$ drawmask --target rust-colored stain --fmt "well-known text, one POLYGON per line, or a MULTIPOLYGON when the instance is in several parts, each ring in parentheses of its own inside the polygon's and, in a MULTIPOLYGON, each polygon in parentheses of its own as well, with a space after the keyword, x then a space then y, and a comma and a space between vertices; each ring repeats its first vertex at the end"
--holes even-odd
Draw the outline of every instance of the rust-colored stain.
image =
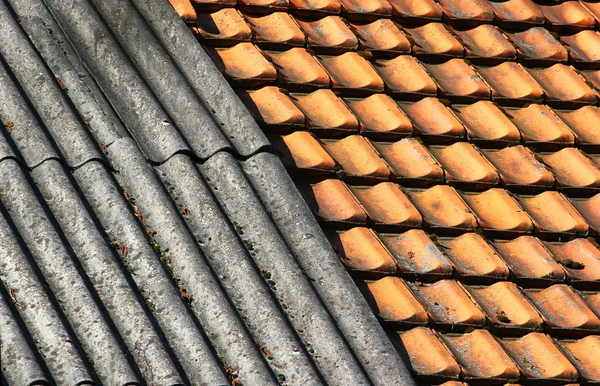
MULTIPOLYGON (((273 152, 279 156, 340 259, 420 384, 463 386, 474 384, 600 384, 600 226, 600 3, 589 0, 192 0, 170 0, 270 140, 273 152)), ((358 358, 364 365, 377 366, 372 359, 358 358)), ((260 348, 270 361, 268 348, 260 348)))
POLYGON ((14 123, 10 120, 8 120, 3 124, 9 134, 11 134, 14 128, 14 123))

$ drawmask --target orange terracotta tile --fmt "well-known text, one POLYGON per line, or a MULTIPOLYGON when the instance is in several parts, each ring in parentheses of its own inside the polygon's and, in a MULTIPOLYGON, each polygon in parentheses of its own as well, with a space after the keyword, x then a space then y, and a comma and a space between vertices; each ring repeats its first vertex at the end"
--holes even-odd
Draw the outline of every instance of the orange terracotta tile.
POLYGON ((507 278, 509 274, 508 266, 504 262, 498 255, 481 236, 475 233, 466 233, 458 237, 450 238, 438 239, 438 244, 440 244, 445 254, 452 262, 460 276, 471 277, 491 277, 499 279, 507 278))
POLYGON ((554 110, 563 122, 567 124, 574 134, 576 139, 576 143, 583 148, 589 148, 593 150, 600 150, 600 131, 596 129, 600 126, 600 108, 593 106, 585 106, 575 110, 554 110))
POLYGON ((340 140, 323 140, 324 147, 341 167, 344 174, 353 177, 358 177, 378 179, 388 179, 390 175, 390 171, 386 164, 380 157, 369 141, 360 135, 353 135, 340 140))
POLYGON ((579 0, 579 3, 596 19, 597 23, 600 22, 600 3, 599 3, 594 0, 579 0))
POLYGON ((221 10, 213 13, 198 13, 195 26, 193 30, 197 37, 201 40, 203 44, 218 45, 232 45, 244 41, 250 41, 252 37, 252 31, 237 10, 230 8, 225 8, 221 10))
POLYGON ((571 283, 575 285, 584 285, 587 283, 597 283, 600 279, 600 250, 592 244, 589 240, 582 238, 578 238, 566 243, 545 243, 546 247, 553 253, 557 260, 559 260, 571 283))
POLYGON ((442 377, 445 379, 458 379, 460 372, 460 367, 452 355, 446 347, 439 339, 436 332, 424 327, 418 327, 400 334, 400 339, 402 344, 408 355, 411 367, 414 372, 421 376, 427 376, 442 377))
POLYGON ((375 21, 367 24, 350 24, 350 27, 358 38, 362 48, 371 52, 379 56, 395 56, 402 54, 410 53, 411 49, 410 43, 406 37, 390 19, 379 19, 375 21))
POLYGON ((599 317, 600 317, 600 292, 584 291, 577 292, 584 300, 590 309, 599 317))
POLYGON ((277 74, 276 70, 272 64, 268 62, 259 50, 252 43, 241 43, 229 48, 212 48, 206 47, 207 51, 211 56, 216 65, 225 73, 230 80, 236 82, 254 86, 275 81, 277 74))
POLYGON ((486 320, 483 312, 472 300, 465 290, 463 286, 456 281, 452 280, 441 280, 432 284, 424 284, 408 283, 413 292, 424 306, 429 314, 432 321, 437 324, 449 325, 484 326, 486 320))
POLYGON ((282 92, 278 87, 268 86, 256 91, 249 91, 240 94, 240 97, 250 112, 260 125, 269 129, 279 129, 283 131, 295 128, 300 128, 304 126, 305 122, 304 114, 294 105, 289 96, 282 92))
POLYGON ((530 236, 522 236, 513 240, 506 241, 496 240, 492 244, 509 266, 513 275, 518 279, 522 279, 528 281, 551 282, 559 282, 564 280, 565 274, 563 270, 550 253, 540 242, 538 239, 530 236))
POLYGON ((587 382, 600 383, 600 368, 598 365, 600 362, 600 335, 593 335, 574 341, 559 341, 558 343, 563 349, 563 351, 571 361, 572 364, 576 367, 580 374, 587 382))
POLYGON ((341 5, 338 0, 289 0, 290 9, 295 15, 312 17, 316 16, 332 14, 339 14, 341 10, 341 5))
POLYGON ((330 83, 330 79, 328 74, 318 61, 304 48, 293 48, 283 52, 273 51, 265 52, 269 57, 278 70, 278 78, 281 83, 287 87, 291 88, 306 89, 311 89, 325 87, 329 87, 330 83))
POLYGON ((244 16, 254 33, 253 41, 257 44, 267 48, 285 48, 291 46, 303 46, 305 39, 304 34, 291 16, 284 12, 275 12, 264 16, 245 14, 244 16))
POLYGON ((374 143, 375 147, 387 162, 394 176, 402 180, 412 180, 416 182, 420 181, 424 183, 443 182, 443 170, 439 164, 422 144, 414 138, 406 138, 402 140, 394 143, 374 143))
POLYGON ((251 12, 258 13, 269 13, 277 11, 285 11, 289 8, 289 4, 288 0, 238 0, 238 6, 243 9, 251 12))
POLYGON ((237 0, 191 0, 191 2, 197 11, 206 12, 214 12, 219 10, 225 7, 233 7, 237 4, 237 0))
POLYGON ((554 191, 547 191, 534 196, 519 196, 519 202, 527 212, 533 221, 536 230, 542 234, 547 233, 564 233, 585 235, 588 231, 588 226, 584 219, 582 218, 563 195, 554 191))
POLYGON ((473 214, 463 201, 456 191, 452 187, 445 185, 438 185, 426 190, 415 190, 407 192, 410 198, 420 211, 428 225, 433 228, 453 228, 469 230, 473 229, 477 226, 477 222, 473 214))
POLYGON ((569 286, 562 284, 557 284, 543 290, 525 290, 526 294, 541 314, 549 328, 551 332, 563 330, 580 330, 597 331, 600 327, 600 319, 590 310, 586 304, 569 286))
POLYGON ((402 112, 394 101, 388 96, 384 94, 375 94, 363 99, 345 99, 346 103, 359 120, 361 134, 372 138, 381 139, 393 139, 413 134, 413 129, 412 124, 406 115, 402 112))
POLYGON ((191 23, 195 22, 197 16, 195 10, 192 5, 190 0, 169 0, 169 2, 174 9, 181 18, 187 23, 191 23))
POLYGON ((297 94, 292 96, 292 99, 297 106, 305 115, 308 119, 307 126, 312 129, 325 131, 334 134, 342 132, 358 132, 358 121, 341 99, 336 96, 331 90, 318 90, 310 94, 306 95, 297 94))
POLYGON ((476 67, 478 73, 487 83, 491 87, 492 91, 493 100, 504 101, 518 100, 535 101, 541 101, 543 94, 543 90, 521 65, 513 62, 504 62, 498 65, 490 67, 484 67, 482 66, 476 67))
POLYGON ((522 233, 529 232, 532 230, 532 224, 530 219, 514 199, 510 196, 506 190, 498 188, 493 188, 481 193, 463 193, 462 196, 477 218, 480 226, 485 230, 522 233))
POLYGON ((546 168, 543 163, 539 162, 530 150, 520 145, 497 150, 482 150, 487 159, 493 164, 498 171, 502 182, 507 186, 511 186, 523 188, 529 190, 536 190, 536 188, 546 188, 551 187, 554 183, 554 177, 546 168))
POLYGON ((551 287, 541 290, 524 290, 529 298, 537 308, 548 325, 553 330, 590 330, 592 331, 600 329, 600 319, 590 310, 585 302, 568 286, 564 284, 556 284, 551 287))
POLYGON ((439 277, 448 277, 452 275, 452 265, 424 231, 415 229, 399 234, 380 234, 382 240, 396 260, 400 272, 439 277))
POLYGON ((518 143, 520 140, 520 133, 518 129, 494 103, 490 101, 484 100, 468 105, 452 105, 454 112, 464 125, 467 131, 470 140, 474 142, 513 143, 518 143))
POLYGON ((384 91, 384 83, 371 64, 358 54, 354 52, 348 52, 339 56, 323 56, 319 57, 321 63, 331 77, 333 89, 341 90, 350 93, 356 93, 363 92, 371 93, 384 91))
POLYGON ((600 34, 591 30, 585 30, 570 36, 562 35, 560 41, 568 47, 571 61, 576 62, 580 62, 581 66, 593 67, 597 68, 600 63, 600 34))
POLYGON ((339 0, 342 6, 342 12, 347 17, 354 20, 370 20, 382 17, 391 16, 392 10, 391 5, 385 0, 339 0))
POLYGON ((453 97, 462 99, 467 98, 476 98, 480 99, 489 98, 490 94, 490 89, 482 80, 468 63, 462 59, 453 59, 441 64, 425 64, 424 66, 433 77, 439 86, 441 91, 449 98, 453 97))
POLYGON ((596 190, 600 188, 600 169, 578 149, 570 147, 553 153, 542 155, 543 162, 550 167, 556 178, 558 186, 573 188, 587 188, 596 190))
POLYGON ((544 90, 547 99, 551 102, 561 102, 590 104, 595 103, 597 98, 595 93, 575 71, 572 67, 561 64, 556 64, 548 68, 531 68, 527 70, 533 78, 537 81, 544 90))
POLYGON ((306 33, 308 46, 315 51, 325 53, 339 53, 358 48, 358 41, 356 37, 349 28, 342 20, 339 16, 328 16, 315 20, 309 20, 295 19, 304 32, 306 33))
POLYGON ((329 179, 312 185, 303 191, 305 199, 317 217, 325 221, 332 222, 345 222, 357 224, 365 224, 367 220, 367 214, 349 189, 343 182, 333 179, 329 179))
POLYGON ((523 62, 528 62, 547 65, 552 63, 565 62, 568 60, 568 53, 561 43, 553 37, 548 30, 542 27, 534 27, 524 31, 512 33, 507 33, 507 35, 515 45, 517 49, 518 58, 523 62))
POLYGON ((485 312, 493 324, 500 328, 509 328, 521 330, 542 330, 543 320, 539 314, 522 292, 520 288, 512 282, 502 281, 489 286, 466 287, 479 305, 485 312))
POLYGON ((540 8, 531 0, 521 0, 493 1, 491 0, 487 2, 493 10, 496 18, 496 22, 501 25, 512 26, 543 25, 545 21, 545 18, 540 8))
POLYGON ((402 55, 390 60, 377 60, 374 65, 377 71, 384 81, 391 94, 399 94, 425 96, 435 96, 437 93, 437 86, 433 80, 415 58, 408 55, 402 55))
POLYGON ((454 0, 438 0, 443 10, 445 16, 449 18, 451 22, 459 22, 472 24, 473 23, 481 24, 483 22, 491 22, 495 16, 493 11, 485 0, 464 0, 460 1, 454 0))
POLYGON ((461 366, 463 376, 465 380, 485 379, 488 380, 516 380, 519 376, 519 370, 515 364, 505 352, 500 345, 487 330, 478 329, 470 333, 461 335, 446 335, 442 338, 457 359, 461 366))
POLYGON ((390 276, 371 282, 367 282, 368 293, 367 300, 374 311, 382 321, 389 323, 398 323, 418 325, 424 325, 428 323, 428 315, 423 307, 411 292, 403 280, 397 277, 390 276))
POLYGON ((536 144, 536 146, 544 145, 548 147, 554 147, 560 145, 570 145, 574 144, 574 135, 568 127, 545 105, 532 104, 524 108, 506 108, 505 112, 521 132, 523 142, 529 144, 536 144))
POLYGON ((324 150, 322 146, 310 133, 303 131, 298 131, 291 134, 282 136, 275 136, 270 138, 272 144, 278 154, 282 159, 283 164, 288 168, 334 172, 336 164, 329 154, 324 150))
POLYGON ((441 384, 439 385, 441 386, 468 386, 467 384, 462 382, 456 381, 447 381, 449 382, 445 382, 441 384))
POLYGON ((490 187, 498 184, 500 180, 498 173, 494 168, 479 152, 472 144, 465 142, 458 142, 449 146, 433 146, 428 149, 440 163, 445 170, 445 178, 448 183, 466 187, 479 188, 490 187))
POLYGON ((600 233, 600 193, 588 198, 571 198, 570 200, 573 205, 589 225, 591 229, 595 231, 596 235, 600 233))
POLYGON ((413 0, 409 1, 401 0, 388 0, 388 1, 392 7, 394 18, 402 22, 431 21, 436 20, 438 21, 442 19, 442 10, 438 3, 433 0, 413 0))
POLYGON ((350 187, 367 212, 369 221, 374 224, 379 225, 391 225, 403 227, 421 227, 422 218, 420 214, 396 183, 384 182, 371 187, 350 187))
POLYGON ((417 56, 428 57, 444 56, 449 57, 462 57, 464 54, 464 49, 462 45, 449 31, 443 23, 429 23, 418 27, 404 28, 404 32, 411 38, 412 48, 413 54, 417 56))
POLYGON ((427 138, 443 140, 446 139, 457 139, 465 137, 465 130, 460 122, 450 110, 436 98, 425 98, 415 103, 398 103, 401 108, 413 122, 415 132, 427 138))
POLYGON ((488 24, 484 24, 472 29, 466 30, 454 30, 458 37, 462 40, 467 58, 474 61, 490 63, 508 60, 514 60, 516 57, 516 51, 514 47, 496 27, 488 24))
POLYGON ((547 20, 551 24, 551 28, 558 31, 572 31, 583 28, 594 28, 595 24, 595 18, 577 1, 565 1, 560 3, 551 5, 539 5, 547 20))
POLYGON ((501 340, 502 345, 519 367, 524 378, 572 381, 577 380, 577 371, 554 344, 547 335, 540 333, 533 332, 521 338, 515 339, 505 339, 501 340))
POLYGON ((388 274, 394 274, 396 271, 396 264, 393 257, 372 229, 361 227, 356 227, 346 231, 335 235, 332 241, 332 245, 337 252, 346 268, 352 271, 367 272, 374 272, 388 274))

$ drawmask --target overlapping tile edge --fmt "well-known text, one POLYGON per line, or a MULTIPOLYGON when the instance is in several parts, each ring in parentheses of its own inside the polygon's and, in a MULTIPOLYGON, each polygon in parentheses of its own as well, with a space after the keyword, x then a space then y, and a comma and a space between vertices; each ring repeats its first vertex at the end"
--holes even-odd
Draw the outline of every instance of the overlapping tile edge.
MULTIPOLYGON (((395 8, 400 6, 398 1, 372 1, 368 6, 379 4, 378 11, 354 8, 358 2, 349 0, 322 2, 317 7, 315 2, 291 0, 287 2, 247 1, 236 2, 205 0, 194 0, 195 7, 190 10, 207 19, 221 10, 231 10, 235 6, 242 20, 279 13, 279 18, 289 15, 306 34, 306 42, 278 40, 276 32, 265 40, 251 22, 249 30, 252 34, 239 39, 235 38, 221 41, 217 35, 218 25, 213 27, 213 35, 207 37, 201 23, 193 26, 192 13, 188 22, 198 38, 211 52, 232 50, 232 56, 228 59, 217 54, 212 56, 228 77, 233 87, 239 90, 247 105, 265 131, 272 133, 270 138, 294 179, 305 193, 305 197, 312 205, 315 215, 321 219, 323 228, 349 233, 366 226, 377 231, 381 238, 390 236, 399 237, 398 232, 404 232, 414 227, 419 213, 413 208, 401 213, 404 206, 414 204, 423 216, 423 228, 433 239, 432 248, 437 249, 438 256, 430 251, 422 260, 447 261, 435 270, 416 271, 409 268, 408 260, 417 260, 418 252, 407 256, 390 250, 371 260, 378 247, 366 246, 361 255, 355 254, 356 260, 347 259, 343 251, 348 245, 339 246, 340 256, 355 277, 360 282, 374 283, 373 278, 390 278, 393 273, 410 283, 417 280, 425 283, 455 276, 461 282, 492 288, 489 283, 505 283, 497 280, 511 280, 522 286, 518 291, 531 291, 539 287, 554 291, 561 287, 560 282, 569 284, 579 291, 592 289, 591 296, 597 294, 599 280, 598 273, 600 258, 597 241, 598 211, 593 209, 600 196, 594 186, 599 169, 596 155, 598 140, 593 138, 593 129, 586 132, 582 120, 573 119, 567 115, 576 112, 583 117, 585 111, 596 110, 598 86, 593 77, 596 67, 597 45, 589 45, 586 60, 571 43, 583 35, 597 34, 597 15, 592 16, 592 6, 586 2, 568 1, 538 7, 535 3, 527 1, 516 1, 500 3, 480 1, 467 1, 460 4, 449 1, 439 1, 442 6, 437 21, 442 19, 446 26, 451 26, 464 43, 468 40, 460 33, 469 32, 472 39, 476 28, 492 26, 504 34, 515 31, 515 27, 521 23, 515 32, 539 32, 535 28, 542 25, 541 32, 553 31, 547 36, 556 46, 549 57, 534 51, 536 47, 528 47, 525 41, 517 42, 520 36, 509 38, 503 35, 509 45, 514 44, 514 56, 510 57, 507 51, 495 58, 477 57, 468 51, 474 46, 465 44, 466 50, 459 55, 456 47, 446 52, 426 52, 427 48, 421 42, 412 46, 425 51, 412 54, 426 62, 420 64, 428 71, 435 88, 424 93, 416 88, 398 93, 388 81, 387 75, 378 69, 373 73, 362 67, 366 61, 356 67, 354 62, 361 61, 360 56, 366 57, 370 64, 396 57, 410 58, 405 51, 378 51, 363 41, 360 46, 352 43, 354 38, 341 31, 347 28, 365 28, 378 22, 392 20, 401 24, 397 26, 404 31, 415 26, 427 26, 433 19, 419 16, 409 21, 395 8), (554 264, 552 271, 557 277, 530 276, 536 274, 524 265, 525 259, 515 261, 499 255, 495 246, 487 246, 496 256, 478 271, 460 265, 461 261, 455 256, 448 263, 447 249, 441 239, 447 240, 458 234, 480 236, 501 241, 519 236, 528 237, 538 243, 543 243, 547 261, 545 269, 554 264), (458 130, 445 138, 437 133, 426 133, 416 124, 412 127, 406 127, 406 118, 395 119, 387 128, 382 118, 377 122, 376 113, 372 112, 367 123, 354 107, 355 101, 368 106, 367 99, 385 96, 382 91, 393 97, 400 106, 394 108, 400 114, 404 113, 414 123, 414 118, 403 106, 412 104, 424 96, 446 98, 440 105, 451 106, 448 112, 458 125, 458 130), (471 226, 458 226, 432 221, 413 198, 412 192, 427 188, 440 183, 456 187, 459 191, 454 190, 471 216, 473 222, 471 226), (438 63, 465 56, 476 65, 474 74, 489 88, 488 92, 473 88, 469 91, 461 91, 436 73, 441 67, 438 63), (501 223, 490 223, 492 214, 486 213, 483 207, 491 205, 479 203, 479 210, 470 205, 485 195, 503 195, 507 203, 512 202, 515 219, 522 217, 512 228, 504 228, 501 223), (530 90, 520 94, 507 94, 508 84, 503 85, 482 71, 487 67, 506 63, 513 65, 512 71, 521 71, 525 80, 531 84, 530 90), (500 104, 499 116, 503 118, 504 132, 491 133, 484 131, 492 127, 481 125, 481 112, 478 120, 477 113, 461 116, 457 110, 462 106, 467 108, 484 102, 500 104), (429 159, 422 175, 407 175, 410 163, 409 159, 401 160, 398 152, 391 147, 415 138, 410 138, 413 129, 421 148, 420 156, 429 159), (512 157, 524 157, 529 159, 531 170, 544 170, 545 175, 539 175, 532 184, 514 173, 510 176, 502 159, 509 151, 513 153, 512 157), (244 66, 252 69, 253 63, 236 62, 234 50, 244 45, 245 52, 263 53, 267 60, 263 63, 261 72, 233 75, 244 66), (491 3, 495 7, 509 7, 516 2, 523 6, 522 12, 535 10, 539 11, 538 19, 522 22, 507 20, 499 9, 489 10, 491 3), (466 153, 449 149, 464 143, 465 138, 472 143, 469 157, 476 161, 482 171, 481 176, 474 180, 465 179, 468 166, 464 165, 466 153), (328 17, 343 20, 336 31, 332 26, 329 37, 324 27, 316 34, 303 26, 309 22, 316 24, 328 17), (537 110, 551 117, 543 127, 551 129, 550 133, 534 132, 535 124, 525 122, 537 110), (558 224, 562 221, 547 215, 549 203, 554 206, 574 220, 570 225, 558 224), (324 39, 334 36, 337 31, 346 36, 344 43, 337 42, 321 45, 315 38, 324 39), (293 50, 308 53, 295 56, 303 59, 301 67, 296 69, 291 59, 293 50), (579 22, 559 20, 570 9, 575 17, 582 17, 579 22), (330 77, 329 86, 322 81, 323 76, 309 78, 323 70, 330 77), (343 56, 348 56, 345 69, 335 61, 343 56), (561 86, 551 83, 557 79, 568 79, 569 81, 561 86), (483 12, 475 17, 467 12, 478 8, 483 12), (438 149, 455 155, 438 157, 438 149), (405 192, 412 202, 397 198, 405 192), (279 58, 289 53, 290 59, 282 63, 279 58), (495 271, 482 271, 489 268, 493 259, 495 271), (452 7, 464 9, 453 14, 452 7), (315 62, 310 64, 306 61, 311 55, 315 62), (390 181, 399 187, 394 190, 389 182, 382 181, 390 181), (394 11, 384 10, 391 3, 394 11), (383 87, 377 83, 377 78, 384 81, 383 87), (522 234, 534 235, 546 241, 531 237, 522 234), (504 154, 500 154, 505 146, 509 146, 504 154), (373 126, 384 129, 380 131, 373 130, 373 126), (524 264, 520 268, 510 264, 524 264), (564 242, 576 236, 573 242, 564 242), (477 233, 464 233, 467 229, 477 233), (396 203, 390 209, 390 201, 396 203), (394 163, 399 160, 407 164, 394 163), (272 64, 277 69, 269 69, 272 64), (384 143, 391 140, 399 142, 384 143), (438 242, 436 232, 441 238, 438 242), (379 193, 384 191, 397 193, 379 193), (534 50, 526 52, 525 48, 534 50)), ((510 377, 468 373, 469 364, 460 362, 462 372, 455 377, 467 382, 521 382, 525 383, 542 381, 569 383, 578 381, 583 383, 600 381, 597 374, 577 365, 582 359, 569 356, 571 361, 577 368, 562 367, 566 373, 551 375, 533 372, 522 361, 518 354, 510 354, 521 369, 510 377)), ((556 312, 547 313, 540 308, 533 309, 533 314, 545 315, 541 325, 560 348, 557 353, 566 362, 567 349, 555 340, 578 335, 596 339, 600 330, 595 322, 583 333, 575 323, 565 329, 551 319, 556 316, 556 312)), ((501 322, 510 318, 491 312, 484 316, 484 328, 490 328, 503 341, 516 333, 501 322), (496 327, 503 326, 499 331, 489 324, 491 319, 496 327)), ((459 333, 472 328, 468 323, 450 323, 445 327, 430 314, 424 324, 441 331, 450 326, 453 333, 459 333)), ((444 374, 429 374, 413 362, 413 371, 421 381, 439 383, 445 380, 444 374)), ((573 309, 572 313, 600 313, 597 303, 580 301, 580 309, 573 309)), ((386 327, 408 329, 413 321, 401 318, 386 327)), ((421 302, 429 314, 430 301, 415 299, 402 304, 388 305, 395 308, 421 302)), ((591 357, 584 359, 589 367, 596 360, 590 352, 591 357)), ((414 351, 417 358, 422 355, 423 345, 414 351)), ((512 344, 502 344, 503 350, 511 351, 512 344)), ((538 338, 518 341, 526 345, 538 338)), ((371 301, 374 306, 374 312, 378 313, 378 303, 371 301)), ((365 296, 373 301, 373 295, 366 291, 365 296)), ((587 299, 583 292, 575 298, 587 299)), ((356 238, 354 234, 348 236, 347 241, 356 238)), ((354 247, 362 243, 354 239, 354 247)), ((380 241, 373 241, 373 245, 382 245, 380 241)), ((438 4, 429 0, 421 3, 438 4)), ((526 305, 531 301, 523 298, 526 305)), ((353 31, 360 38, 360 32, 353 31)), ((428 114, 423 110, 420 115, 428 114)), ((383 107, 378 111, 385 112, 383 107)))
POLYGON ((14 1, 0 3, 2 71, 0 92, 3 129, 0 145, 1 202, 2 296, 2 339, 2 383, 12 384, 297 384, 411 384, 411 378, 390 342, 342 266, 276 156, 270 153, 267 139, 166 1, 98 2, 14 1))

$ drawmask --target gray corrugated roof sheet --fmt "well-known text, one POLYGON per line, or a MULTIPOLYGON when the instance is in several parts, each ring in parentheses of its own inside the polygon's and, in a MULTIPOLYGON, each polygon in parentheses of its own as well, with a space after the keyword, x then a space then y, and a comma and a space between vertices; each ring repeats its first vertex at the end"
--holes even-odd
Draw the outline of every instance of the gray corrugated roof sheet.
POLYGON ((357 384, 396 385, 413 383, 398 355, 338 259, 260 129, 166 0, 112 1, 13 0, 0 2, 0 118, 3 124, 0 146, 0 306, 2 382, 11 385, 55 384, 62 385, 214 385, 218 384, 275 385, 357 384))

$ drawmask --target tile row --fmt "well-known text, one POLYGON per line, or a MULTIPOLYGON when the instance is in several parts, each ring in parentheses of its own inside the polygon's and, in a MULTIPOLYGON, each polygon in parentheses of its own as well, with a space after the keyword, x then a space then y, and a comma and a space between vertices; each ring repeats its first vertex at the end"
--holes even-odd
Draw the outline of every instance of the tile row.
POLYGON ((581 68, 598 68, 600 64, 600 34, 593 30, 585 30, 572 34, 559 36, 539 26, 516 32, 509 32, 487 23, 471 29, 454 29, 446 24, 434 22, 419 26, 401 26, 389 19, 379 19, 366 23, 347 23, 339 16, 328 16, 318 19, 307 19, 294 17, 285 12, 277 12, 265 15, 255 15, 242 12, 232 8, 225 8, 216 12, 198 14, 192 30, 203 44, 220 47, 227 47, 243 42, 251 42, 265 49, 284 50, 293 47, 305 47, 320 54, 339 54, 350 51, 364 51, 378 57, 392 57, 409 53, 425 59, 440 60, 454 57, 489 63, 515 60, 532 65, 546 65, 569 62, 581 68))
POLYGON ((351 186, 337 179, 327 179, 317 183, 300 184, 300 189, 309 206, 320 221, 340 227, 368 225, 386 229, 407 229, 422 227, 441 233, 460 233, 477 229, 498 236, 515 236, 532 233, 540 236, 550 238, 598 234, 600 230, 600 194, 587 198, 568 198, 556 191, 547 191, 534 195, 517 195, 501 188, 491 188, 482 192, 459 191, 448 185, 437 185, 426 189, 406 188, 392 182, 382 182, 373 186, 351 186))
MULTIPOLYGON (((485 329, 477 329, 467 334, 443 334, 425 327, 417 327, 406 332, 398 333, 398 345, 405 354, 414 373, 419 379, 433 381, 456 380, 460 379, 469 382, 485 382, 485 384, 498 384, 522 382, 550 382, 562 384, 579 381, 593 383, 600 382, 600 372, 597 365, 600 360, 600 336, 592 335, 579 339, 564 340, 553 338, 543 333, 533 332, 518 338, 498 338, 485 329)), ((451 386, 465 385, 463 383, 450 381, 442 385, 451 386)))
POLYGON ((466 190, 479 190, 502 185, 510 190, 531 193, 557 188, 571 195, 597 193, 600 189, 600 157, 594 155, 588 156, 575 147, 569 147, 553 152, 535 152, 521 145, 507 147, 500 149, 481 149, 469 142, 457 142, 451 145, 425 145, 418 139, 410 137, 394 142, 384 142, 372 141, 360 135, 353 135, 340 139, 319 139, 309 132, 299 131, 287 135, 270 137, 271 142, 287 168, 295 173, 310 176, 335 175, 343 180, 364 183, 392 180, 398 181, 407 186, 425 186, 445 183, 466 190))
POLYGON ((466 233, 457 237, 446 237, 429 234, 420 229, 414 229, 401 233, 379 233, 364 227, 355 227, 345 231, 329 232, 329 239, 344 265, 354 277, 375 278, 385 275, 395 275, 412 280, 430 281, 455 277, 466 283, 490 283, 503 280, 510 280, 526 287, 538 287, 567 282, 579 288, 600 288, 600 252, 595 244, 588 239, 580 238, 567 242, 547 242, 531 236, 521 236, 512 240, 489 240, 476 233, 466 233))
POLYGON ((251 43, 240 43, 232 47, 222 48, 206 48, 216 64, 236 87, 258 87, 271 84, 298 91, 328 88, 347 96, 365 96, 384 92, 397 98, 416 99, 439 96, 457 102, 465 102, 485 99, 507 104, 523 104, 545 100, 550 105, 574 107, 597 102, 598 94, 594 84, 599 76, 600 70, 578 71, 571 66, 559 63, 546 68, 527 67, 515 62, 506 62, 490 66, 474 66, 464 59, 454 58, 442 63, 425 63, 410 55, 401 55, 391 59, 379 59, 370 61, 358 52, 348 52, 336 56, 314 55, 306 48, 297 47, 284 51, 262 51, 251 43))
POLYGON ((258 14, 270 13, 279 11, 288 12, 301 17, 318 17, 326 15, 341 15, 351 20, 361 22, 384 18, 392 18, 408 24, 443 20, 453 25, 462 26, 469 26, 492 23, 520 28, 544 24, 553 30, 570 32, 585 29, 593 29, 600 18, 600 9, 594 1, 573 0, 556 3, 537 4, 531 0, 511 0, 507 1, 483 0, 466 0, 458 2, 451 0, 416 0, 408 2, 400 0, 371 0, 367 1, 357 0, 191 0, 170 0, 186 21, 193 22, 197 12, 215 11, 224 8, 236 6, 246 11, 258 14))
POLYGON ((415 102, 396 102, 386 94, 375 94, 365 98, 342 98, 330 90, 324 89, 307 94, 292 94, 273 86, 267 86, 255 91, 240 92, 240 97, 265 131, 276 132, 287 132, 300 129, 308 129, 322 137, 329 138, 352 134, 359 134, 377 140, 392 140, 413 135, 421 137, 428 142, 445 142, 467 139, 486 147, 499 147, 521 143, 542 150, 553 150, 568 146, 577 146, 589 152, 600 152, 600 134, 597 129, 600 122, 600 109, 595 106, 584 106, 574 110, 553 109, 546 105, 532 104, 525 107, 501 107, 493 102, 485 100, 469 104, 453 104, 449 106, 438 98, 427 97, 415 102))
POLYGON ((544 289, 524 289, 511 282, 501 281, 489 286, 473 286, 465 285, 457 281, 444 279, 433 283, 410 282, 394 276, 387 276, 374 281, 359 281, 358 284, 375 313, 387 327, 431 326, 439 330, 457 330, 469 328, 489 328, 499 335, 521 334, 533 331, 545 331, 553 336, 582 336, 596 333, 600 328, 599 309, 592 310, 600 297, 600 292, 589 292, 581 293, 564 284, 557 284, 544 289))

